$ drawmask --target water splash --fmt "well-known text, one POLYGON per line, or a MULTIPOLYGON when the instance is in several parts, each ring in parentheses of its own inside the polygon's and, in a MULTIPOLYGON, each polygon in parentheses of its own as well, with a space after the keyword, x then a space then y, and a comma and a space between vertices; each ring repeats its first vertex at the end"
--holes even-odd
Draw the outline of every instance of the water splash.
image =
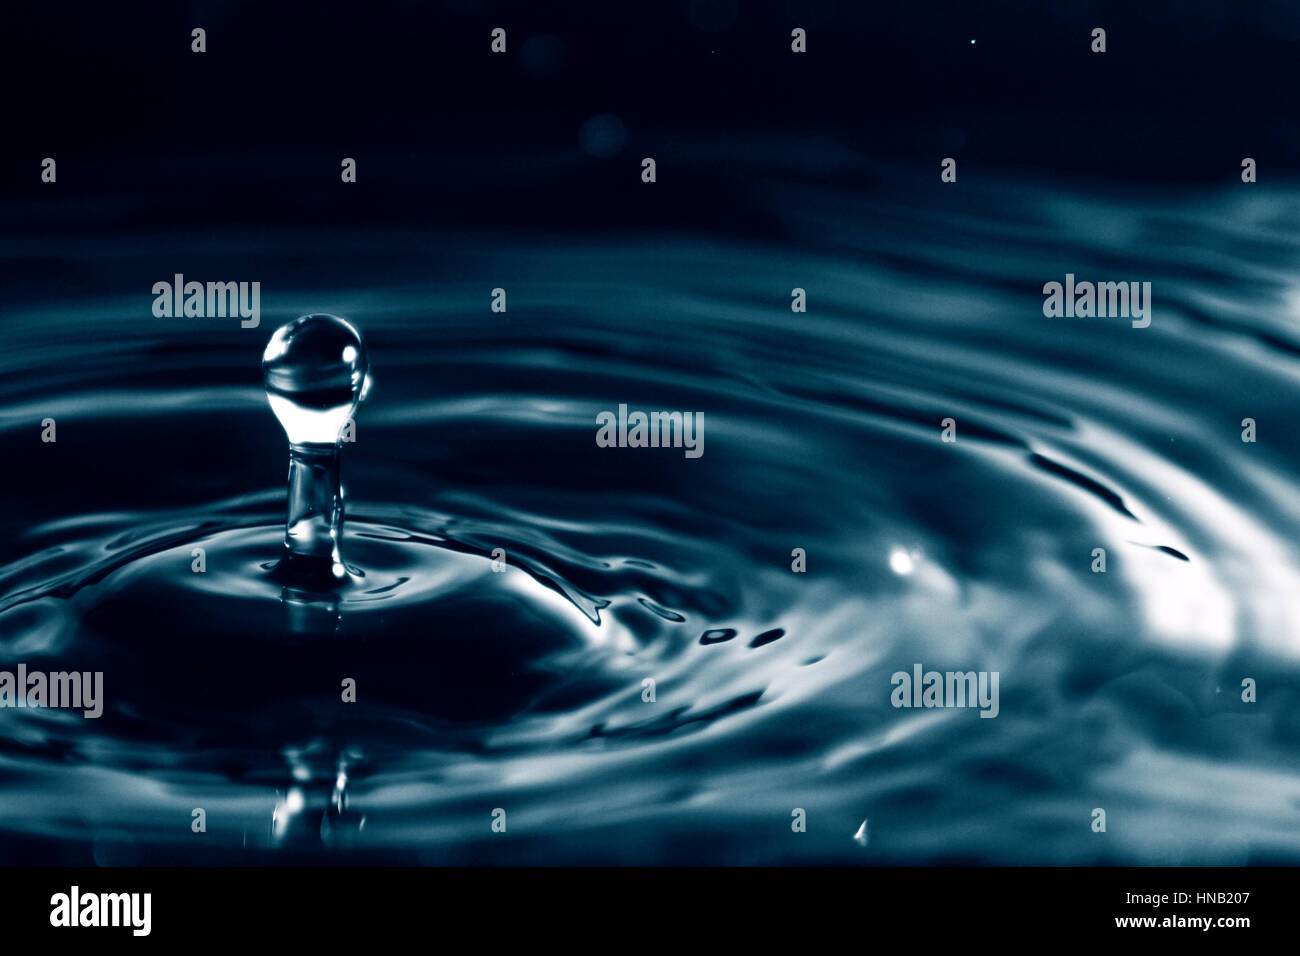
MULTIPOLYGON (((312 262, 302 285, 340 274, 330 299, 366 316, 367 351, 384 372, 383 399, 367 406, 365 455, 350 458, 345 560, 366 573, 322 603, 310 588, 286 592, 267 567, 285 536, 283 475, 267 464, 284 448, 250 372, 261 344, 199 323, 140 332, 129 301, 59 301, 16 309, 0 387, 0 424, 18 452, 7 481, 23 508, 0 515, 0 654, 33 667, 104 670, 106 711, 91 733, 57 711, 0 710, 0 857, 18 859, 129 834, 136 852, 159 862, 208 853, 309 848, 318 860, 347 845, 398 862, 1021 862, 1226 863, 1300 860, 1295 695, 1239 699, 1243 677, 1295 683, 1299 515, 1293 482, 1300 441, 1284 428, 1243 446, 1234 424, 1288 420, 1299 381, 1294 265, 1300 193, 1147 202, 1011 184, 966 188, 960 217, 917 194, 792 182, 779 174, 756 200, 783 225, 772 244, 674 237, 531 241, 395 230, 384 248, 458 250, 453 264, 413 285, 361 267, 370 238, 264 233, 262 251, 312 262), (1151 328, 1042 318, 1043 278, 1118 261, 1153 281, 1157 299, 1151 328), (655 407, 705 410, 716 425, 708 453, 691 472, 651 451, 596 448, 595 412, 641 395, 655 407), (922 659, 940 669, 1000 670, 1004 705, 996 721, 947 710, 908 714, 889 707, 890 673, 922 659), (476 312, 481 290, 524 257, 531 265, 506 332, 476 312), (793 840, 763 839, 813 792, 819 824, 793 840), (223 807, 200 852, 177 805, 223 807), (501 805, 528 839, 488 841, 486 810, 501 805), (1101 840, 1086 827, 1086 810, 1101 804, 1131 837, 1101 840), (305 779, 287 778, 280 748, 317 742, 305 779), (792 323, 777 275, 808 288, 811 311, 792 323), (866 806, 889 831, 864 854, 852 839, 866 806), (59 444, 37 446, 30 423, 57 417, 59 444), (353 746, 367 756, 338 787, 337 757, 353 746), (938 423, 949 414, 962 423, 958 443, 941 444, 938 423), (343 676, 358 678, 358 704, 338 700, 343 676), (280 791, 283 845, 266 832, 280 791), (173 450, 163 484, 155 471, 159 444, 173 450), (794 547, 807 550, 807 573, 791 570, 794 547), (1092 572, 1094 548, 1106 549, 1107 573, 1092 572), (105 480, 67 482, 94 468, 105 480)), ((126 254, 137 272, 170 250, 148 233, 126 254)))
POLYGON ((341 553, 344 504, 340 478, 339 448, 348 425, 369 387, 367 357, 359 332, 345 320, 333 315, 311 313, 281 327, 270 338, 261 361, 269 404, 287 435, 290 447, 284 570, 295 580, 343 581, 347 573, 341 553))

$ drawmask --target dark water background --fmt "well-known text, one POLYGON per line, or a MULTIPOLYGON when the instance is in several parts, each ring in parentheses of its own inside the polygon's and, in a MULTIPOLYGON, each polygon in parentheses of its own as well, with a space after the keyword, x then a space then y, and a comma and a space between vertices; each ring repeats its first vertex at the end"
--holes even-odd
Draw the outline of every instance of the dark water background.
POLYGON ((1288 177, 1295 126, 1280 98, 1250 106, 1251 82, 1289 98, 1296 26, 1270 6, 1228 19, 1199 7, 1176 22, 1089 5, 940 16, 812 11, 807 73, 787 52, 792 13, 692 3, 641 21, 475 6, 358 18, 331 5, 310 21, 207 6, 212 54, 194 64, 184 22, 165 12, 128 38, 85 19, 55 39, 28 13, 29 57, 70 71, 16 117, 30 168, 3 206, 6 348, 0 356, 0 435, 7 460, 0 530, 0 666, 104 671, 106 715, 0 709, 0 858, 7 862, 830 863, 1260 863, 1300 858, 1300 791, 1294 402, 1300 385, 1299 191, 1288 177), (343 553, 366 577, 331 598, 292 592, 268 573, 283 538, 285 442, 260 385, 260 351, 277 325, 313 310, 345 315, 365 333, 375 385, 342 460, 349 505, 343 553), (890 675, 918 662, 936 670, 998 670, 1001 714, 890 707, 890 675), (595 416, 616 406, 704 412, 704 454, 596 447, 595 416), (1070 272, 1083 279, 1152 282, 1154 321, 1043 318, 1041 286, 1070 272), (262 322, 153 317, 151 286, 180 272, 195 280, 262 282, 262 322), (462 51, 505 16, 518 57, 504 64, 462 51), (1106 75, 1085 50, 1094 16, 1114 24, 1106 75), (1266 182, 1240 184, 1241 156, 1258 156, 1266 182), (38 184, 39 157, 59 156, 58 186, 38 184), (939 184, 938 159, 958 156, 959 183, 939 184), (358 184, 337 182, 339 157, 358 157, 358 184), (639 182, 643 155, 659 158, 659 183, 639 182), (1240 702, 1242 678, 1259 681, 1259 703, 1240 702), (357 680, 358 703, 339 702, 341 678, 357 680), (790 312, 791 288, 807 289, 809 312, 790 312), (958 420, 958 443, 939 441, 942 418, 958 420), (1259 422, 1259 443, 1240 441, 1242 418, 1259 422), (1107 809, 1108 833, 1090 832, 1092 808, 1107 809), (791 573, 791 549, 807 549, 808 573, 791 573), (492 288, 507 289, 508 312, 489 311, 492 288), (493 808, 507 810, 507 834, 489 832, 493 808), (192 808, 206 809, 208 833, 190 832, 192 808), (58 421, 58 443, 39 441, 44 418, 58 421), (1108 573, 1090 572, 1095 547, 1107 549, 1108 573), (807 810, 807 833, 791 832, 791 809, 807 810), (192 548, 205 548, 207 572, 191 573, 192 548))

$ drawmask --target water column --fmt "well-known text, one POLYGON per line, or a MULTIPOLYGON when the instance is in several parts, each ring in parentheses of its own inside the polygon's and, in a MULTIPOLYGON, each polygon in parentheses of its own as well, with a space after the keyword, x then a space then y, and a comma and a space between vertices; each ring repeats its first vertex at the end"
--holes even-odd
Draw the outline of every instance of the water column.
POLYGON ((348 576, 340 551, 344 508, 340 481, 339 452, 344 430, 369 388, 368 361, 360 335, 352 325, 335 315, 313 314, 296 319, 276 330, 267 345, 261 362, 270 406, 284 429, 290 444, 285 549, 281 570, 294 581, 321 586, 343 581, 348 576))

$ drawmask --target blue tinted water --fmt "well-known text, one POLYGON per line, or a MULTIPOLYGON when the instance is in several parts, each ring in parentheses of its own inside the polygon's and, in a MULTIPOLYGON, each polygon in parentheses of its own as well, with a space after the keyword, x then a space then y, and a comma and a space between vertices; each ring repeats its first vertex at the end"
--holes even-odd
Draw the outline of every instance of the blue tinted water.
POLYGON ((753 202, 765 238, 452 234, 431 228, 337 235, 281 230, 83 240, 77 247, 4 246, 11 272, 29 258, 84 263, 138 280, 139 295, 99 295, 93 282, 68 283, 63 298, 20 302, 7 316, 0 394, 8 505, 0 519, 0 665, 104 671, 105 716, 0 708, 0 858, 104 863, 271 859, 526 863, 1236 863, 1300 860, 1300 620, 1293 408, 1300 386, 1300 193, 1262 187, 1146 198, 1036 184, 963 185, 963 195, 833 188, 774 179, 753 202), (341 459, 348 504, 343 555, 363 576, 329 595, 297 590, 272 573, 284 535, 285 441, 261 387, 260 353, 276 325, 314 309, 344 315, 364 332, 375 383, 341 459), (259 329, 222 319, 152 319, 149 285, 170 275, 176 247, 210 266, 200 278, 256 278, 267 267, 259 329), (1120 319, 1044 319, 1041 286, 1070 272, 1087 279, 1151 281, 1154 323, 1141 330, 1120 319), (892 708, 890 675, 914 665, 1000 672, 1000 713, 892 708), (704 412, 706 453, 596 447, 596 413, 619 406, 704 412), (792 288, 807 290, 808 313, 790 312, 792 288), (508 289, 508 312, 488 310, 496 286, 508 289), (1258 703, 1240 701, 1245 677, 1259 681, 1258 703), (1259 442, 1240 441, 1244 417, 1258 421, 1259 442), (57 443, 39 441, 43 418, 58 422, 57 443), (807 573, 791 572, 792 549, 806 549, 807 573), (206 810, 207 833, 191 832, 192 809, 206 810), (939 439, 945 417, 957 421, 957 443, 939 439), (1107 550, 1107 573, 1091 572, 1095 547, 1107 550), (1090 829, 1096 807, 1107 810, 1107 834, 1090 829), (506 810, 507 833, 491 832, 494 809, 506 810))

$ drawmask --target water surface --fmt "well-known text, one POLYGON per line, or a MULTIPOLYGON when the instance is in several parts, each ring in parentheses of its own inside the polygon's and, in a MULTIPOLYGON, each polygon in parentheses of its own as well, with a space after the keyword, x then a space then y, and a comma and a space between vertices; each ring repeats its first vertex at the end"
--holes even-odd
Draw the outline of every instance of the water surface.
POLYGON ((1138 198, 1076 185, 963 184, 960 200, 926 187, 827 186, 771 160, 770 174, 747 200, 762 230, 580 236, 395 228, 340 236, 279 228, 2 244, 6 272, 109 272, 112 296, 88 281, 20 299, 7 316, 0 391, 7 511, 0 518, 0 666, 104 671, 105 716, 0 708, 0 857, 8 862, 795 863, 1247 863, 1300 861, 1296 439, 1291 420, 1300 381, 1299 193, 1264 187, 1138 198), (358 577, 331 596, 289 589, 271 573, 283 540, 286 445, 260 385, 260 351, 276 325, 311 310, 345 315, 365 333, 375 383, 342 460, 348 507, 343 553, 358 577), (152 318, 150 286, 181 269, 195 279, 262 278, 262 321, 152 318), (1070 272, 1082 279, 1152 282, 1154 322, 1043 318, 1041 286, 1070 272), (927 668, 1000 673, 1000 711, 892 708, 891 673, 927 668), (597 448, 596 415, 618 407, 703 412, 706 450, 597 448), (1241 702, 1242 679, 1258 681, 1258 703, 1241 702), (494 287, 508 290, 507 312, 489 310, 494 287), (790 311, 793 288, 807 291, 808 313, 790 311), (39 441, 44 418, 57 421, 57 443, 39 441), (191 832, 192 809, 206 810, 207 833, 191 832), (1245 417, 1257 421, 1259 441, 1241 442, 1245 417), (1107 810, 1107 833, 1091 832, 1096 807, 1107 810), (957 442, 941 441, 942 419, 957 422, 957 442))

